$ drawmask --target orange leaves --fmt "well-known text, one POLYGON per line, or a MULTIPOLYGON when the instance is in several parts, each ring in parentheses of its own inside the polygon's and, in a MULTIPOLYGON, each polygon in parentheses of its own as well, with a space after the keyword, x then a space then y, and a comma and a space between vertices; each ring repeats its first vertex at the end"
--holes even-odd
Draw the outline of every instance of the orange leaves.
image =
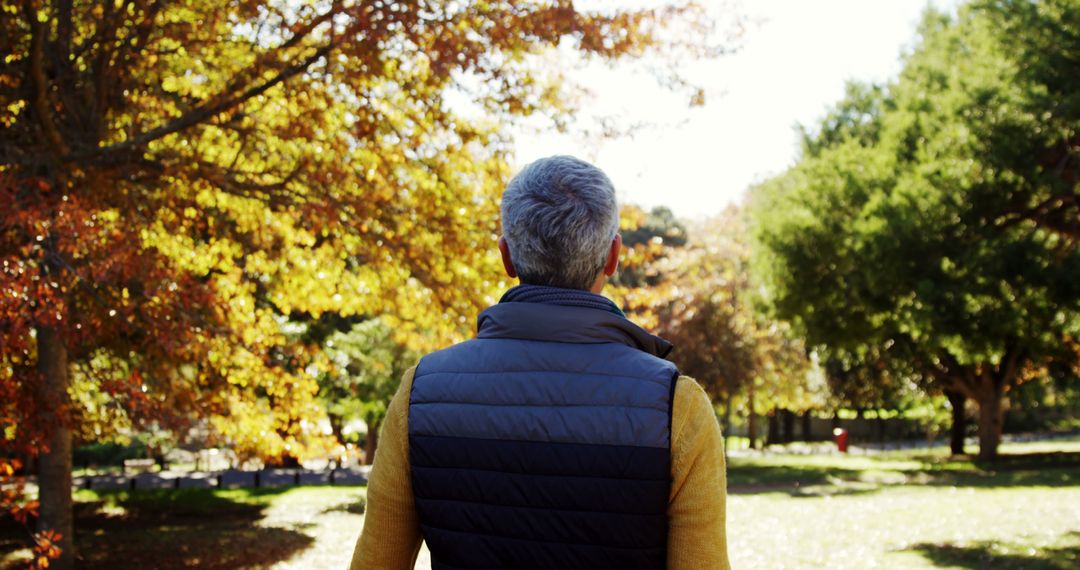
POLYGON ((50 567, 50 561, 60 557, 62 551, 58 544, 64 536, 60 533, 52 530, 45 530, 34 534, 33 538, 35 543, 33 550, 34 557, 29 568, 40 569, 45 569, 50 567))
POLYGON ((40 504, 38 501, 28 501, 12 509, 9 512, 18 523, 25 525, 30 524, 30 519, 37 517, 39 512, 40 504))
POLYGON ((61 551, 57 544, 63 536, 59 533, 49 530, 34 533, 29 530, 39 515, 39 502, 35 500, 26 500, 24 492, 24 478, 17 474, 23 466, 20 460, 0 457, 0 516, 11 516, 18 524, 27 527, 27 531, 33 539, 33 557, 30 568, 48 568, 51 560, 59 558, 61 551))

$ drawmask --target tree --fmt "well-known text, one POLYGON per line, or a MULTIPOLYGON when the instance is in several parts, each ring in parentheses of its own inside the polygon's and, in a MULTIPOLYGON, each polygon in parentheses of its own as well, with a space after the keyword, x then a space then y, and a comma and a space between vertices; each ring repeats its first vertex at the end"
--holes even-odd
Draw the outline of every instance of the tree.
MULTIPOLYGON (((1021 370, 1072 357, 1064 347, 1080 326, 1080 255, 1065 219, 1075 220, 1076 175, 1080 172, 1074 144, 1079 116, 1074 93, 1062 93, 1058 70, 1039 75, 1036 60, 1067 60, 1076 51, 1077 3, 1062 2, 979 2, 961 8, 956 21, 932 11, 924 18, 920 42, 907 58, 899 78, 886 89, 885 103, 873 105, 872 128, 848 129, 809 152, 789 172, 765 184, 755 197, 757 262, 768 277, 768 296, 777 315, 796 321, 811 345, 863 353, 898 346, 918 373, 933 378, 940 387, 975 400, 979 406, 980 459, 994 459, 1001 434, 1003 396, 1022 379, 1021 370), (1021 26, 1016 20, 1029 21, 1038 13, 1041 26, 1021 26), (1059 105, 1047 92, 1064 97, 1059 105)), ((859 107, 859 100, 840 107, 859 107)))
MULTIPOLYGON (((631 218, 634 222, 621 232, 624 244, 631 247, 652 242, 658 238, 661 243, 668 244, 675 247, 680 247, 686 245, 688 240, 686 226, 674 216, 670 209, 664 206, 656 206, 646 214, 634 206, 626 206, 622 216, 631 218)), ((617 277, 624 279, 628 277, 621 273, 617 277)))
POLYGON ((880 116, 893 105, 883 86, 850 81, 845 86, 845 96, 827 112, 826 116, 813 129, 800 124, 796 128, 800 136, 802 156, 818 156, 824 151, 850 140, 854 140, 863 145, 875 144, 880 135, 881 124, 880 116))
POLYGON ((625 204, 620 209, 620 232, 623 237, 623 244, 618 271, 611 279, 605 291, 634 321, 646 328, 654 328, 658 325, 659 311, 673 293, 674 282, 666 276, 666 263, 680 252, 687 242, 687 230, 668 208, 662 206, 653 208, 649 213, 634 204, 625 204))
POLYGON ((320 376, 320 396, 324 403, 332 429, 339 442, 343 442, 342 425, 350 419, 362 419, 368 428, 365 443, 365 460, 369 464, 373 461, 377 447, 379 430, 385 418, 390 401, 397 389, 404 373, 418 362, 421 355, 394 338, 393 330, 378 318, 362 322, 345 331, 334 332, 323 344, 332 364, 327 372, 320 376))
POLYGON ((446 339, 459 338, 468 316, 483 304, 498 262, 485 252, 496 231, 496 197, 507 171, 502 123, 536 111, 567 110, 561 85, 545 81, 531 54, 564 41, 584 53, 609 59, 659 48, 706 53, 699 36, 664 39, 664 26, 695 20, 702 14, 697 6, 647 10, 579 11, 568 2, 401 3, 336 0, 308 3, 282 1, 206 2, 27 0, 0 8, 0 106, 4 128, 0 156, 0 386, 13 397, 0 402, 5 444, 39 456, 40 528, 58 532, 61 569, 73 564, 70 435, 79 415, 70 396, 72 382, 81 374, 135 425, 152 420, 171 428, 209 415, 220 437, 243 449, 272 455, 307 445, 319 409, 310 348, 290 342, 283 325, 293 313, 394 314, 393 327, 446 339), (468 94, 485 113, 485 120, 465 120, 448 102, 449 91, 468 94))
POLYGON ((754 282, 749 272, 749 246, 745 239, 746 215, 744 210, 730 206, 724 213, 697 225, 691 233, 687 247, 658 263, 657 273, 663 276, 668 295, 659 311, 661 333, 676 345, 672 357, 682 371, 696 378, 713 398, 724 402, 724 428, 730 433, 732 411, 741 403, 747 417, 752 445, 758 442, 757 417, 766 409, 771 417, 779 410, 805 410, 812 404, 813 394, 808 381, 810 366, 805 349, 786 324, 770 319, 755 308, 754 282))

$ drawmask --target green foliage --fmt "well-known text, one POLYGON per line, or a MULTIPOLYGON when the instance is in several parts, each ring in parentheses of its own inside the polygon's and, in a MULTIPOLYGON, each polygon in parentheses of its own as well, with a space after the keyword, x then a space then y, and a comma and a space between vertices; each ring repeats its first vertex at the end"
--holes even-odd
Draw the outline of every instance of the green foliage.
POLYGON ((394 336, 394 331, 382 320, 376 318, 361 322, 344 331, 335 332, 326 338, 323 349, 330 362, 328 371, 319 376, 320 398, 325 406, 334 434, 343 442, 343 423, 353 419, 362 419, 368 426, 369 438, 385 418, 388 404, 399 385, 403 374, 418 362, 420 354, 410 349, 394 336))
POLYGON ((92 464, 100 466, 121 466, 126 459, 144 458, 147 454, 147 448, 140 444, 123 445, 115 443, 94 443, 74 449, 74 464, 80 466, 92 464))
POLYGON ((657 262, 687 244, 688 236, 686 227, 667 207, 659 206, 646 213, 634 205, 625 205, 621 212, 622 223, 621 232, 625 254, 621 258, 619 270, 610 280, 611 287, 617 289, 637 289, 640 294, 647 294, 647 290, 658 285, 664 278, 656 268, 657 262))
MULTIPOLYGON (((790 171, 760 186, 754 197, 754 233, 759 249, 754 265, 765 277, 768 301, 775 314, 796 323, 810 345, 849 362, 841 369, 902 370, 917 383, 956 388, 985 406, 998 406, 1002 393, 1024 379, 1023 371, 1077 358, 1069 343, 1080 334, 1080 211, 1076 183, 1080 169, 1080 111, 1073 86, 1076 74, 1064 74, 1057 66, 1075 60, 1080 3, 1062 0, 1050 2, 976 2, 961 8, 956 20, 930 10, 923 19, 919 40, 897 80, 882 88, 853 86, 817 131, 805 135, 805 155, 790 171)), ((983 447, 994 446, 993 432, 1000 433, 1000 414, 988 408, 981 431, 983 447)), ((865 374, 856 384, 881 384, 883 374, 865 374)))
POLYGON ((688 237, 685 225, 675 217, 671 210, 664 206, 658 206, 650 210, 640 225, 622 232, 623 242, 629 247, 646 243, 656 238, 660 238, 665 243, 675 247, 686 245, 688 237))
POLYGON ((863 147, 877 142, 879 136, 881 125, 878 119, 890 101, 883 86, 853 82, 849 82, 845 87, 845 97, 833 107, 818 126, 810 128, 801 125, 797 127, 801 140, 803 156, 816 156, 826 149, 834 147, 848 140, 853 140, 863 147))

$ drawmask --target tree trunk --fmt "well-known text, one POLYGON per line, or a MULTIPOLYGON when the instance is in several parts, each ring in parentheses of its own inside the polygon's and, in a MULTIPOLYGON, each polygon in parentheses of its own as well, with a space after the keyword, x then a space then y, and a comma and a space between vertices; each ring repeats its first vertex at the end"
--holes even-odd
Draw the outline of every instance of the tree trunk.
POLYGON ((373 463, 378 443, 379 428, 381 427, 381 421, 376 421, 368 422, 368 432, 365 441, 365 464, 370 465, 373 463))
POLYGON ((46 442, 49 449, 38 456, 38 476, 40 508, 37 528, 38 532, 51 530, 61 535, 56 544, 62 551, 59 558, 51 562, 50 569, 69 570, 74 567, 75 554, 72 503, 72 436, 68 414, 68 355, 57 330, 51 327, 37 328, 38 368, 41 378, 37 385, 36 396, 41 422, 48 430, 46 442))
POLYGON ((773 409, 767 416, 767 424, 766 445, 773 445, 782 443, 782 438, 780 434, 779 413, 777 409, 773 409))
POLYGON ((748 429, 749 447, 753 449, 758 449, 757 434, 757 428, 755 402, 755 397, 754 382, 750 381, 748 388, 748 407, 749 411, 748 418, 748 429))
POLYGON ((781 437, 783 443, 790 443, 795 440, 794 431, 795 413, 787 409, 783 409, 780 411, 781 417, 781 437))
POLYGON ((981 386, 978 394, 979 416, 978 434, 979 438, 979 451, 978 458, 982 461, 992 461, 996 459, 998 446, 1001 439, 1003 418, 1002 399, 1002 390, 993 382, 984 382, 981 386))
POLYGON ((802 440, 808 442, 812 440, 812 435, 811 418, 812 420, 811 412, 805 411, 801 416, 801 430, 802 440))
POLYGON ((724 407, 723 422, 723 434, 726 438, 731 436, 731 425, 732 403, 730 395, 724 407))
POLYGON ((965 452, 964 448, 967 425, 967 418, 965 412, 966 397, 962 392, 953 390, 945 390, 945 394, 949 401, 952 413, 952 417, 950 447, 952 455, 963 455, 965 452))
POLYGON ((327 412, 327 416, 330 424, 332 434, 336 441, 341 445, 345 445, 343 430, 344 426, 344 417, 341 415, 327 412))
POLYGON ((731 422, 734 397, 734 389, 733 382, 730 375, 725 375, 724 386, 725 384, 725 396, 726 400, 724 405, 723 428, 722 436, 724 437, 725 451, 729 448, 728 442, 732 436, 732 426, 731 422))

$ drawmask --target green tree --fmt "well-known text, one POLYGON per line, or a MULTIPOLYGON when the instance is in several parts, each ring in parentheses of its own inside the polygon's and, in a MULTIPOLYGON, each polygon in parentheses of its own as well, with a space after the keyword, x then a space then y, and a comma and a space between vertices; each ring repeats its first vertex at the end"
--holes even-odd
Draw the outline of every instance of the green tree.
POLYGON ((393 335, 393 330, 378 318, 359 323, 344 331, 336 332, 328 337, 322 345, 331 364, 328 371, 320 376, 320 397, 323 401, 333 431, 339 442, 343 442, 342 427, 349 420, 360 419, 366 424, 365 459, 369 464, 373 461, 377 447, 379 430, 385 418, 389 403, 400 383, 403 374, 418 362, 421 354, 410 349, 393 335))
POLYGON ((769 301, 778 315, 796 321, 811 345, 865 354, 898 346, 920 376, 932 377, 941 387, 974 399, 979 405, 980 458, 994 459, 1001 434, 1003 396, 1024 377, 1022 371, 1054 360, 1075 358, 1065 347, 1080 327, 1080 252, 1060 218, 1075 220, 1076 179, 1080 169, 1075 143, 1080 117, 1073 92, 1059 105, 1045 95, 1060 87, 1056 71, 1040 74, 1032 59, 1068 60, 1076 51, 1078 3, 1063 0, 1051 2, 978 2, 961 8, 956 20, 932 11, 925 16, 918 43, 897 80, 888 86, 885 104, 875 104, 874 126, 848 130, 805 155, 789 172, 765 184, 755 196, 757 263, 767 277, 769 301), (1006 25, 1001 22, 1029 21, 1037 13, 1043 26, 1006 25))
POLYGON ((876 143, 880 134, 881 123, 880 118, 882 114, 892 103, 883 86, 852 81, 845 84, 845 97, 834 105, 819 124, 813 127, 800 125, 796 127, 800 137, 801 149, 804 156, 817 156, 827 149, 852 139, 863 145, 876 143))

